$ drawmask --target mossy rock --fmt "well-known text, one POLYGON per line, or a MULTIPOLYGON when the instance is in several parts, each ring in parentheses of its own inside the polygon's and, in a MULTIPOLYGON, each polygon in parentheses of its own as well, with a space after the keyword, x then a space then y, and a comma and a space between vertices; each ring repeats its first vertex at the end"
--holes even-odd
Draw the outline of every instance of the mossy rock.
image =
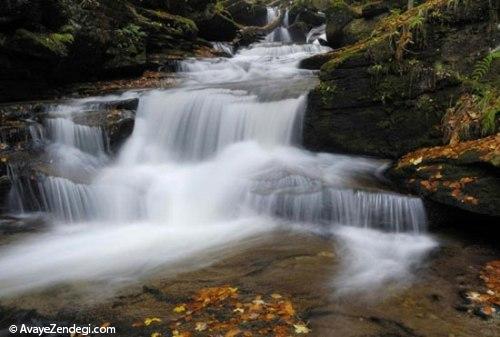
POLYGON ((344 1, 340 0, 334 0, 328 8, 326 12, 327 16, 326 25, 326 32, 327 40, 329 45, 334 48, 338 48, 342 46, 343 36, 343 28, 358 16, 356 12, 348 5, 344 1))
POLYGON ((248 0, 238 0, 234 1, 226 6, 225 10, 229 12, 234 21, 240 24, 250 26, 264 26, 267 22, 267 11, 266 6, 262 3, 257 2, 248 0))
POLYGON ((373 18, 367 19, 363 18, 355 19, 348 24, 343 28, 342 35, 342 45, 351 45, 363 40, 369 38, 376 26, 379 21, 384 19, 388 15, 383 14, 373 18))
POLYGON ((210 41, 231 41, 235 39, 239 31, 239 27, 237 23, 226 15, 219 13, 215 13, 212 15, 207 16, 205 15, 197 19, 194 19, 196 24, 199 29, 199 36, 204 39, 210 41))
POLYGON ((74 41, 73 35, 68 33, 36 33, 23 29, 18 29, 13 36, 4 42, 4 48, 11 52, 27 55, 38 58, 50 60, 56 60, 68 56, 68 52, 69 48, 74 41))

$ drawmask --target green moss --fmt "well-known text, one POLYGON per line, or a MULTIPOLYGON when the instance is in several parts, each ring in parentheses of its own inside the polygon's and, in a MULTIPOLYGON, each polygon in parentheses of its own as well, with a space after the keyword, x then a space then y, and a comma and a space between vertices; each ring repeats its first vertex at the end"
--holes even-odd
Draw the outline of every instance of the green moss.
POLYGON ((14 35, 14 39, 19 47, 23 46, 26 48, 30 48, 37 49, 33 51, 42 53, 51 54, 61 57, 67 56, 68 52, 68 46, 72 44, 74 40, 73 35, 68 33, 56 33, 48 34, 34 33, 24 29, 18 29, 14 35))

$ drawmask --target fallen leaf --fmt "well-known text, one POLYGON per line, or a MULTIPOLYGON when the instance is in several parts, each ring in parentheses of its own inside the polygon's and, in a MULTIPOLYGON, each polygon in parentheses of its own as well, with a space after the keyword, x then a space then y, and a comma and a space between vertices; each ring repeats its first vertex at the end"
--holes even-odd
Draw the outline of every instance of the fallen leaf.
POLYGON ((241 331, 238 329, 235 328, 230 330, 223 336, 226 337, 234 337, 238 335, 241 331))
POLYGON ((195 326, 195 330, 198 331, 203 331, 207 329, 207 324, 204 322, 197 322, 195 326))
POLYGON ((311 331, 306 325, 302 324, 296 324, 298 325, 293 325, 295 329, 295 333, 300 334, 307 334, 311 331))
POLYGON ((144 325, 148 326, 154 323, 161 323, 161 319, 156 317, 151 317, 153 318, 146 318, 144 321, 144 325))
POLYGON ((179 305, 181 306, 177 306, 172 310, 176 313, 182 313, 186 311, 186 309, 185 305, 179 305))
POLYGON ((162 337, 162 334, 159 332, 153 332, 151 335, 151 337, 162 337))
POLYGON ((411 160, 410 161, 413 165, 417 165, 421 163, 423 159, 423 157, 419 157, 411 160))

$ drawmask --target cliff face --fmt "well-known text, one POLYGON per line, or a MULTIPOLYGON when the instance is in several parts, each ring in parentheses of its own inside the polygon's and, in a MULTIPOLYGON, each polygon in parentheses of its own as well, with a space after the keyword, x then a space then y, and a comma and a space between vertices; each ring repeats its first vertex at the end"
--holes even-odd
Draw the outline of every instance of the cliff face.
POLYGON ((206 54, 211 45, 207 40, 233 40, 241 26, 232 17, 244 16, 250 21, 265 21, 266 14, 265 5, 256 6, 253 2, 240 1, 238 6, 225 7, 215 0, 162 1, 149 0, 9 0, 0 2, 0 98, 0 102, 31 98, 53 97, 52 89, 58 85, 71 82, 93 80, 113 77, 120 78, 139 74, 148 69, 156 69, 174 60, 196 55, 201 53, 206 54))
MULTIPOLYGON (((492 136, 498 131, 497 114, 499 109, 497 52, 491 50, 497 45, 497 10, 489 1, 454 1, 429 0, 411 10, 389 11, 370 18, 352 18, 336 36, 339 40, 329 42, 342 47, 328 54, 305 60, 302 65, 307 68, 320 67, 321 84, 309 94, 309 104, 305 119, 304 140, 306 148, 318 151, 336 151, 398 159, 409 152, 425 147, 452 146, 484 137, 493 137, 487 143, 493 159, 500 152, 499 137, 492 136), (349 35, 353 25, 360 27, 367 25, 374 27, 369 35, 363 32, 349 35)), ((397 164, 392 170, 393 176, 402 186, 437 201, 484 214, 500 215, 498 208, 485 204, 498 204, 500 185, 496 160, 461 160, 462 156, 443 156, 430 160, 443 164, 433 188, 426 188, 428 178, 420 165, 427 161, 425 150, 417 166, 397 164), (456 188, 450 187, 452 183, 471 176, 477 177, 473 183, 467 183, 467 193, 459 195, 456 188)))

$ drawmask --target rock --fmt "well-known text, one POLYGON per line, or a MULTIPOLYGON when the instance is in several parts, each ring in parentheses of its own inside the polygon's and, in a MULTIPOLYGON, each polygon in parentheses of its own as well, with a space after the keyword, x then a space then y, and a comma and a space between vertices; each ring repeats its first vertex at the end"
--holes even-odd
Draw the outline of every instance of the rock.
POLYGON ((230 18, 222 14, 216 13, 209 17, 204 17, 195 21, 200 31, 199 35, 202 38, 209 41, 232 41, 237 35, 239 28, 237 24, 230 18))
POLYGON ((343 28, 342 33, 342 40, 341 45, 347 45, 354 44, 357 42, 370 37, 378 22, 386 17, 386 15, 380 15, 380 16, 369 19, 362 18, 353 20, 343 28))
MULTIPOLYGON (((422 147, 443 145, 444 134, 442 126, 442 120, 448 109, 459 97, 462 89, 460 73, 468 73, 478 59, 478 51, 486 51, 490 48, 488 40, 488 18, 477 15, 478 22, 463 24, 460 12, 446 12, 447 6, 435 10, 446 18, 447 24, 429 19, 423 28, 427 33, 425 41, 420 40, 406 47, 407 52, 398 60, 389 34, 381 34, 370 39, 357 42, 341 50, 304 60, 301 65, 308 68, 314 68, 322 64, 320 73, 321 83, 310 95, 304 122, 304 145, 310 149, 320 151, 336 151, 395 158, 422 147), (448 49, 457 51, 452 56, 448 49), (457 19, 452 25, 450 17, 457 19), (446 45, 446 50, 441 48, 446 45)), ((471 12, 485 12, 489 5, 476 0, 471 6, 471 12)))
POLYGON ((315 27, 318 27, 326 23, 326 17, 323 11, 327 9, 326 3, 321 2, 293 2, 289 10, 289 20, 290 24, 289 29, 291 35, 294 41, 305 42, 307 34, 315 27))
POLYGON ((316 70, 320 69, 323 65, 331 59, 331 53, 323 53, 321 54, 317 54, 308 58, 306 58, 300 61, 299 66, 299 67, 303 69, 316 70))
POLYGON ((381 2, 373 2, 366 4, 368 5, 363 6, 361 13, 362 13, 363 18, 368 19, 370 19, 376 16, 380 15, 389 11, 389 7, 384 2, 380 1, 381 2))
POLYGON ((175 54, 176 59, 194 55, 205 42, 198 40, 198 29, 192 18, 203 18, 204 29, 206 37, 222 37, 231 40, 238 29, 237 24, 230 18, 215 12, 215 0, 193 0, 178 2, 127 0, 120 1, 108 0, 82 1, 54 0, 33 0, 19 1, 9 0, 0 4, 0 67, 0 101, 38 99, 56 96, 58 92, 54 88, 75 82, 138 76, 147 70, 157 69, 175 54))
POLYGON ((453 145, 421 149, 406 155, 398 161, 390 171, 389 175, 410 190, 439 203, 457 207, 472 212, 485 215, 500 217, 500 179, 498 174, 500 170, 500 134, 472 141, 464 142, 453 145))
POLYGON ((357 16, 353 9, 344 2, 342 1, 335 1, 329 9, 328 8, 326 23, 326 32, 327 40, 329 45, 334 48, 338 48, 342 46, 343 35, 343 31, 344 27, 352 21, 357 16))
POLYGON ((107 134, 109 138, 110 146, 110 150, 115 154, 123 144, 129 137, 132 133, 134 128, 135 122, 135 116, 133 112, 129 111, 122 111, 120 115, 109 119, 106 128, 107 134))
POLYGON ((138 107, 139 102, 139 98, 130 98, 132 99, 119 100, 113 101, 109 101, 104 103, 100 103, 107 109, 111 109, 126 110, 136 111, 138 107))
POLYGON ((226 9, 231 15, 234 20, 235 21, 240 24, 250 26, 264 26, 267 22, 267 11, 266 6, 261 3, 251 1, 247 0, 238 0, 228 5, 226 9))
POLYGON ((68 56, 68 50, 75 38, 70 34, 64 34, 56 33, 50 34, 34 33, 24 29, 18 29, 13 35, 12 37, 6 39, 2 46, 7 53, 14 55, 24 55, 49 61, 54 63, 58 62, 64 57, 68 56))

